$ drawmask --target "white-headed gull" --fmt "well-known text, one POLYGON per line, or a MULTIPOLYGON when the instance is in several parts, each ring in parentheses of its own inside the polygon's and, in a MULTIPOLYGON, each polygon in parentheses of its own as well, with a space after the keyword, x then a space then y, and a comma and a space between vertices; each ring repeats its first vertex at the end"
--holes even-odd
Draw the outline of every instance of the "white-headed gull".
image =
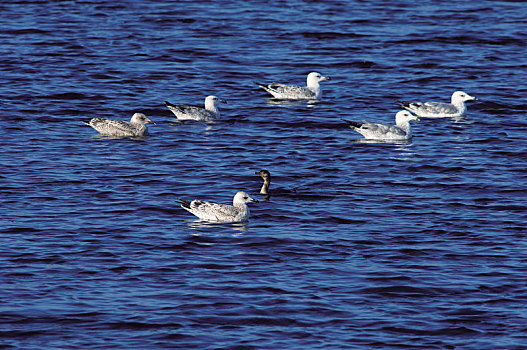
POLYGON ((233 204, 231 205, 209 202, 196 199, 189 202, 184 200, 179 199, 182 208, 197 216, 200 220, 216 222, 225 222, 229 223, 234 222, 244 222, 248 220, 249 216, 249 209, 246 203, 253 202, 258 202, 257 200, 252 198, 245 192, 237 192, 233 199, 233 204))
POLYGON ((409 140, 412 136, 410 125, 409 121, 415 120, 419 120, 418 118, 407 111, 398 111, 395 118, 396 120, 396 125, 389 125, 377 123, 363 122, 365 123, 356 122, 340 118, 344 121, 347 122, 352 129, 363 135, 366 139, 381 140, 390 140, 394 141, 399 140, 409 140))
POLYGON ((219 110, 217 106, 217 102, 226 103, 226 101, 222 100, 215 96, 207 96, 205 99, 205 108, 197 106, 190 105, 180 104, 175 105, 165 100, 165 104, 169 109, 177 118, 179 120, 189 120, 206 121, 208 122, 216 120, 219 116, 219 110))
POLYGON ((259 86, 271 94, 277 99, 310 100, 320 100, 322 92, 319 82, 324 81, 331 80, 331 78, 322 76, 319 72, 310 72, 307 77, 307 86, 303 86, 287 85, 279 83, 265 84, 255 83, 259 86))
POLYGON ((476 100, 478 99, 462 91, 456 91, 452 94, 451 103, 437 102, 426 102, 424 103, 418 102, 396 101, 400 103, 401 107, 421 117, 430 118, 442 118, 446 117, 457 118, 463 116, 466 111, 465 101, 476 100))
POLYGON ((151 120, 142 113, 135 113, 129 122, 120 120, 114 120, 103 118, 95 118, 83 123, 92 127, 102 135, 110 136, 125 137, 131 136, 134 137, 148 135, 148 129, 146 123, 155 124, 155 122, 151 120))

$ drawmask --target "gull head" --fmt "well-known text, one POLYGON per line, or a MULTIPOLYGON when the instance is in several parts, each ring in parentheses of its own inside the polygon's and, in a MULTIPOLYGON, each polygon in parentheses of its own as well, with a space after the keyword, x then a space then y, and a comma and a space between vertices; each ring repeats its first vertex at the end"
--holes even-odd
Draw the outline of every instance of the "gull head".
POLYGON ((233 203, 234 205, 239 204, 243 204, 251 202, 258 202, 258 200, 252 198, 245 192, 237 192, 235 196, 234 195, 233 203))
POLYGON ((142 125, 150 123, 155 125, 156 123, 147 117, 142 113, 134 113, 134 114, 131 119, 131 123, 142 124, 142 125))
POLYGON ((256 175, 260 175, 264 181, 270 181, 271 175, 269 171, 267 170, 261 170, 257 172, 255 172, 256 175))
POLYGON ((462 91, 455 91, 452 95, 451 101, 452 99, 452 104, 456 104, 456 102, 458 103, 473 100, 477 100, 477 98, 466 93, 462 91))
POLYGON ((416 116, 405 110, 400 110, 402 111, 397 112, 396 117, 396 124, 399 125, 400 123, 404 123, 415 120, 415 121, 419 121, 419 118, 416 116))
POLYGON ((214 106, 218 103, 228 103, 224 100, 219 99, 217 96, 209 95, 211 96, 207 96, 205 100, 205 106, 214 106))
POLYGON ((327 81, 332 79, 329 77, 322 76, 320 73, 316 72, 312 72, 308 74, 307 79, 307 86, 316 86, 321 81, 327 81))

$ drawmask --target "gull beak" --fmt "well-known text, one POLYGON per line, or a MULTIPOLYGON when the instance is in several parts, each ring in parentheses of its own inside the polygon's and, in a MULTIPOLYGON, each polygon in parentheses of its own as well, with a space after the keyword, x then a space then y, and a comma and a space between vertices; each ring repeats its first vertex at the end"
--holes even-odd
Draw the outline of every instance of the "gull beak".
POLYGON ((226 104, 227 104, 227 101, 225 100, 219 100, 219 102, 226 104))
POLYGON ((156 124, 152 119, 151 121, 149 118, 148 123, 156 125, 156 124))
POLYGON ((323 77, 323 79, 321 80, 330 81, 331 79, 331 77, 323 77))

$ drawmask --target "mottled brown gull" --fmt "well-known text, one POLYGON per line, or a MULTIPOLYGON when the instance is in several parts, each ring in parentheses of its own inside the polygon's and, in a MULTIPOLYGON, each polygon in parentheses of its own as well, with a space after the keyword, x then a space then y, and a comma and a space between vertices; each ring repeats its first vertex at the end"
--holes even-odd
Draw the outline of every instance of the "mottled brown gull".
POLYGON ((83 123, 92 127, 102 135, 108 136, 125 137, 129 136, 134 137, 148 135, 148 129, 146 125, 147 123, 156 124, 142 113, 135 113, 129 122, 120 120, 114 120, 103 118, 95 118, 83 123))

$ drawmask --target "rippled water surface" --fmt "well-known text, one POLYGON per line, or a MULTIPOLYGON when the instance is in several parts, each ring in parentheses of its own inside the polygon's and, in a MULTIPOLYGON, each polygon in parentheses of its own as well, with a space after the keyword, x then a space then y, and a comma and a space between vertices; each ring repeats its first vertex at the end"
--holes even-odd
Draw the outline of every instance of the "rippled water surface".
POLYGON ((433 1, 199 1, 7 1, 0 2, 1 145, 0 236, 0 349, 525 349, 527 342, 527 198, 526 87, 527 5, 520 1, 437 2, 433 1), (339 118, 392 123, 398 108, 394 100, 447 101, 454 90, 463 90, 480 99, 469 103, 467 117, 460 119, 424 119, 413 123, 414 139, 404 143, 365 142, 339 118), (202 199, 228 203, 240 189, 261 200, 251 206, 251 218, 247 224, 205 224, 179 207, 176 198, 202 199), (253 82, 303 83, 311 70, 333 77, 323 84, 323 99, 320 103, 276 102, 253 82), (142 112, 157 122, 144 139, 103 139, 81 122, 94 116, 127 120, 134 112, 142 112), (163 102, 201 104, 210 93, 228 101, 218 123, 176 122, 163 102), (273 176, 270 199, 257 194, 262 180, 253 172, 267 168, 273 176))

